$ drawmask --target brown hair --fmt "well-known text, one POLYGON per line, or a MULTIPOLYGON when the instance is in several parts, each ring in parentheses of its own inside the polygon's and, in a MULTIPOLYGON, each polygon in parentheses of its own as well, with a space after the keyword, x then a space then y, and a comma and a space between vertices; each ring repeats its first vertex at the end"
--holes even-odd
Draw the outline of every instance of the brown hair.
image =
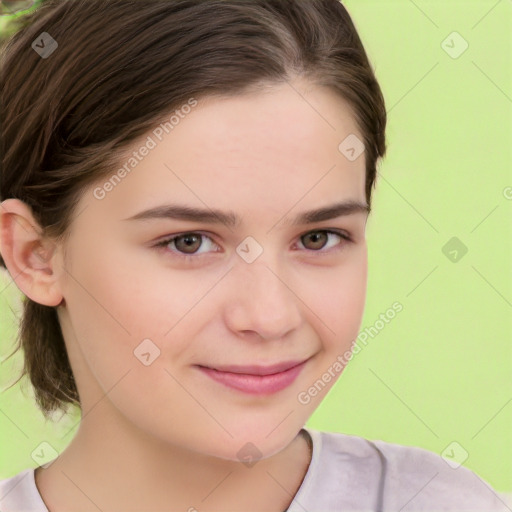
MULTIPOLYGON (((255 91, 301 76, 311 83, 333 88, 351 107, 365 144, 366 198, 370 206, 372 188, 375 184, 377 160, 385 154, 386 109, 383 96, 355 27, 345 7, 337 0, 58 0, 48 0, 34 11, 20 18, 20 29, 1 46, 2 62, 0 84, 1 124, 0 133, 0 200, 17 197, 29 206, 44 235, 57 242, 65 242, 78 199, 89 185, 110 174, 129 145, 152 129, 192 97, 227 97, 255 91), (58 48, 44 59, 31 47, 44 31, 58 43, 58 48)), ((24 353, 24 368, 20 378, 27 373, 34 388, 37 404, 45 416, 70 404, 81 405, 68 357, 56 310, 23 297, 23 313, 17 340, 24 353)))

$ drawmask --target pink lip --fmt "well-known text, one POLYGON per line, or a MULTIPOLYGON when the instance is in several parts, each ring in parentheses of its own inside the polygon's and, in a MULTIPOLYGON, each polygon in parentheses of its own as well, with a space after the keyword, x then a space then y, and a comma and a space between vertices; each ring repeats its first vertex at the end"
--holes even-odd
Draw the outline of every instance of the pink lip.
POLYGON ((264 376, 283 372, 304 362, 304 360, 297 360, 295 361, 289 361, 267 366, 249 365, 222 365, 208 366, 210 368, 223 372, 251 375, 264 376))
POLYGON ((274 393, 286 388, 295 380, 305 365, 307 361, 301 362, 290 362, 266 367, 250 366, 240 366, 222 367, 222 370, 213 369, 208 367, 198 366, 200 370, 214 380, 229 387, 251 394, 257 395, 261 395, 274 393), (229 368, 230 372, 225 368, 229 368), (246 372, 252 373, 241 373, 246 372))

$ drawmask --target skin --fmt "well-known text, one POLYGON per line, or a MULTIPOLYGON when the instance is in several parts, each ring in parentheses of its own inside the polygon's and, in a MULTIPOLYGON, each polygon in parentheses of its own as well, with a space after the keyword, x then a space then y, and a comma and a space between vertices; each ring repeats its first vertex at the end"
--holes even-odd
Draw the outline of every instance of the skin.
POLYGON ((50 512, 79 511, 203 510, 283 512, 303 482, 311 460, 307 444, 300 430, 339 377, 339 372, 305 405, 296 396, 311 387, 357 337, 363 315, 367 279, 366 212, 308 224, 285 225, 299 213, 346 200, 365 202, 365 155, 350 162, 337 148, 350 133, 362 138, 348 105, 330 89, 296 81, 261 93, 200 102, 104 200, 95 199, 92 187, 82 196, 66 248, 43 238, 26 204, 11 198, 1 204, 2 254, 19 289, 34 301, 57 308, 68 353, 82 403, 82 423, 70 444, 49 467, 36 469, 36 483, 50 512), (193 365, 238 364, 266 364, 311 358, 291 386, 272 395, 254 396, 215 383, 193 365), (232 211, 242 218, 236 229, 222 224, 163 219, 139 222, 122 220, 145 209, 169 202, 232 211), (154 244, 170 236, 189 232, 205 234, 188 253, 198 252, 190 262, 178 257, 188 252, 183 243, 157 249, 154 244), (250 265, 236 253, 237 246, 250 235, 265 249, 250 265), (162 352, 149 366, 143 365, 133 352, 148 337, 162 352), (248 441, 262 454, 250 468, 241 462, 237 454, 248 441), (323 229, 337 229, 351 235, 352 241, 326 234, 316 242, 302 236, 323 229))

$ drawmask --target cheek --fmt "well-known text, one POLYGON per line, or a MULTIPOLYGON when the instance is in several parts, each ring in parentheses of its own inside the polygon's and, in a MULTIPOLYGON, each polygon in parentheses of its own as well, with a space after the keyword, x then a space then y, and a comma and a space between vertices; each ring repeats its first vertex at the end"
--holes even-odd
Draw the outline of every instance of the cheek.
POLYGON ((318 327, 325 350, 346 350, 357 336, 361 325, 365 307, 367 280, 367 262, 365 246, 353 252, 350 259, 346 263, 339 266, 336 271, 331 269, 323 274, 317 273, 314 280, 314 285, 311 285, 305 295, 310 297, 312 301, 307 304, 317 316, 316 320, 311 320, 318 327))
POLYGON ((112 341, 119 339, 130 339, 133 344, 151 336, 162 337, 172 329, 202 297, 214 281, 214 276, 204 280, 194 279, 190 275, 165 266, 157 257, 141 258, 137 250, 131 252, 120 247, 106 245, 102 251, 105 256, 100 258, 92 255, 73 262, 72 275, 66 283, 66 301, 82 321, 85 331, 92 331, 97 334, 102 332, 114 335, 112 341))
MULTIPOLYGON (((130 370, 130 381, 145 383, 145 389, 157 383, 159 379, 170 379, 164 371, 170 360, 178 367, 190 357, 190 341, 209 318, 207 308, 211 308, 211 297, 205 297, 220 277, 211 273, 202 275, 181 271, 167 267, 157 258, 140 258, 140 255, 111 245, 98 252, 109 257, 100 257, 94 254, 87 254, 87 258, 73 259, 72 275, 66 283, 64 294, 74 332, 79 345, 87 366, 105 392, 130 370)), ((77 247, 74 254, 79 254, 82 248, 77 247)))

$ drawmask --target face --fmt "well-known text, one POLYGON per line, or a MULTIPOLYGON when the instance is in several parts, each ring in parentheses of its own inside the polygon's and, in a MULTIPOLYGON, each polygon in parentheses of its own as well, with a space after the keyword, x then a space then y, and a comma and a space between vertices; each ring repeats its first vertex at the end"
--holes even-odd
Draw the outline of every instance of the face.
POLYGON ((138 151, 137 164, 112 186, 99 181, 82 196, 67 247, 67 265, 58 282, 66 303, 58 312, 85 413, 103 396, 103 409, 110 407, 116 418, 164 442, 225 459, 238 460, 241 447, 251 441, 264 459, 287 447, 338 378, 346 361, 339 362, 358 334, 364 308, 367 272, 366 211, 354 211, 347 215, 332 214, 309 222, 300 215, 347 201, 365 203, 365 156, 349 160, 338 148, 351 133, 363 140, 348 106, 331 90, 297 83, 273 88, 265 93, 199 102, 170 132, 150 131, 129 152, 138 151), (292 381, 290 372, 272 377, 245 377, 232 380, 255 386, 248 392, 218 381, 199 367, 217 368, 232 365, 266 365, 307 360, 292 381), (128 219, 146 210, 169 205, 205 210, 204 218, 162 217, 128 219), (220 212, 232 215, 237 221, 231 225, 220 212), (139 150, 145 144, 152 149, 139 150))

